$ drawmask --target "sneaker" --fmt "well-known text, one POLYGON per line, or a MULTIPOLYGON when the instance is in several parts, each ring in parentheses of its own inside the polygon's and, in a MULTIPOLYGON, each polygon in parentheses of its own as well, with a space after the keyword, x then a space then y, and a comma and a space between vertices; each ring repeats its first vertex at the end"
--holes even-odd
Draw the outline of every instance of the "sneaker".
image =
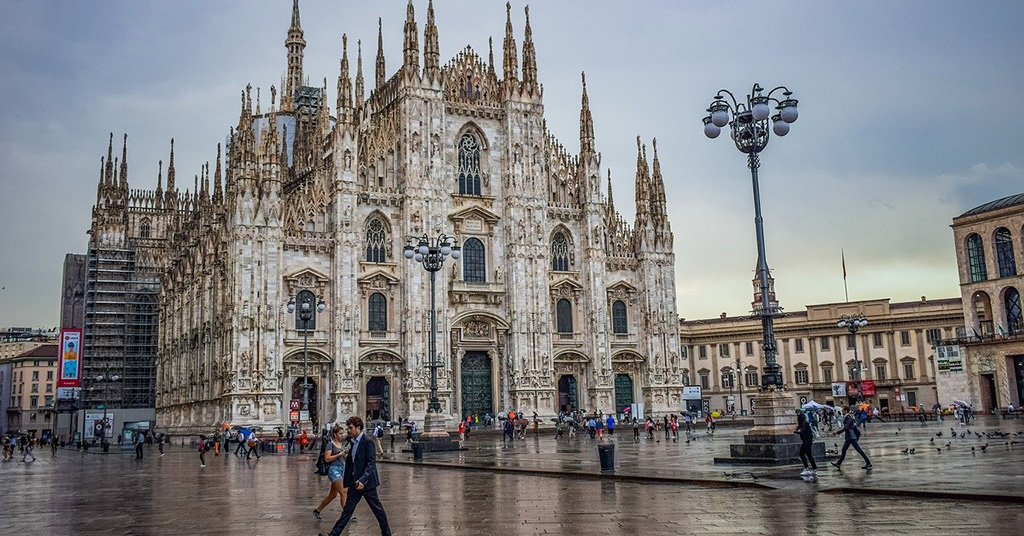
POLYGON ((812 471, 809 469, 805 468, 800 474, 800 476, 808 476, 812 474, 812 471))
POLYGON ((205 464, 201 464, 200 466, 201 468, 205 468, 206 466, 205 464))
POLYGON ((313 515, 319 520, 321 520, 322 519, 321 514, 318 510, 314 509, 313 511, 313 515))
POLYGON ((836 462, 830 462, 835 468, 841 470, 841 464, 840 464, 836 462))

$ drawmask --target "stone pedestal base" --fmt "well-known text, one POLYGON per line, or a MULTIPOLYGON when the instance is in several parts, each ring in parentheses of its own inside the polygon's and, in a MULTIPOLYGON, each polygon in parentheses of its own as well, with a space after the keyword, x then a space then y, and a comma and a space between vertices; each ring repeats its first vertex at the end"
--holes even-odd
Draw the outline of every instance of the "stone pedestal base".
MULTIPOLYGON (((794 433, 796 426, 796 405, 793 395, 784 391, 769 391, 754 397, 756 412, 754 416, 754 426, 746 433, 743 444, 734 444, 730 446, 730 458, 715 458, 715 464, 787 465, 800 463, 798 454, 801 443, 800 437, 794 433)), ((812 453, 816 460, 825 460, 825 444, 820 442, 812 445, 812 453)))
POLYGON ((449 434, 446 430, 446 417, 441 413, 427 412, 424 417, 422 432, 418 435, 422 438, 449 438, 449 434))
POLYGON ((424 424, 422 432, 418 435, 417 446, 422 447, 422 452, 432 452, 460 450, 458 439, 452 438, 446 430, 446 419, 443 413, 439 413, 427 412, 424 418, 424 424))

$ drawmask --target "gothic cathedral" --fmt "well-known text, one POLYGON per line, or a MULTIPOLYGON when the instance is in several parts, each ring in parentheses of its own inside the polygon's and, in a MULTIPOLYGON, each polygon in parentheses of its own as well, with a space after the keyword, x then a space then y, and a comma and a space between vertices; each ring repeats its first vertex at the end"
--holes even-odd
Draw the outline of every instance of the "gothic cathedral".
POLYGON ((546 129, 543 98, 527 10, 522 47, 517 49, 509 6, 499 79, 492 50, 485 61, 468 46, 442 66, 432 3, 428 5, 422 46, 411 0, 404 28, 404 60, 389 77, 383 54, 383 31, 379 28, 374 89, 366 96, 360 46, 353 81, 344 34, 333 114, 327 99, 327 84, 311 87, 303 72, 304 36, 295 0, 286 39, 287 73, 263 110, 250 85, 242 92, 240 117, 214 167, 203 166, 190 192, 175 183, 173 140, 164 190, 162 172, 156 190, 129 190, 124 148, 119 181, 113 176, 112 145, 102 167, 89 248, 124 251, 155 276, 159 294, 155 379, 157 428, 181 432, 206 431, 223 423, 280 426, 299 418, 313 427, 351 415, 389 419, 408 416, 421 423, 429 400, 430 274, 418 263, 406 260, 401 252, 411 237, 453 235, 463 253, 437 273, 436 330, 440 403, 449 424, 466 415, 515 410, 548 418, 565 409, 617 413, 640 402, 649 414, 680 411, 683 375, 675 292, 673 239, 655 142, 650 156, 638 137, 635 190, 636 220, 631 226, 616 211, 609 182, 605 193, 585 80, 583 84, 578 156, 569 153, 546 129))

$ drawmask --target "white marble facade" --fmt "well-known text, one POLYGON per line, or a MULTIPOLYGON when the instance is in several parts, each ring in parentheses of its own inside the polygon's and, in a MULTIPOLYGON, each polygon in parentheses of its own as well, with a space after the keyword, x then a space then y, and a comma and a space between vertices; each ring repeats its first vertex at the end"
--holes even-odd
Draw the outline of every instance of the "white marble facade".
MULTIPOLYGON (((509 11, 499 79, 491 52, 487 61, 468 47, 443 66, 439 61, 433 5, 420 36, 411 1, 404 30, 404 64, 388 78, 382 54, 377 54, 375 89, 364 98, 361 49, 353 70, 344 50, 333 111, 325 87, 307 87, 302 71, 303 35, 296 2, 286 42, 289 64, 280 99, 274 87, 263 110, 253 87, 243 91, 241 115, 225 151, 223 181, 219 153, 212 179, 206 165, 190 195, 175 188, 172 156, 167 193, 156 191, 151 237, 164 251, 157 385, 158 428, 186 431, 207 429, 223 422, 280 426, 289 419, 289 401, 296 397, 303 370, 303 333, 284 306, 297 293, 308 290, 327 304, 308 334, 308 365, 320 423, 355 415, 399 417, 423 418, 429 395, 429 274, 419 264, 403 259, 402 249, 410 236, 452 234, 464 248, 462 260, 449 260, 437 279, 437 341, 441 405, 451 424, 469 410, 513 410, 550 417, 566 406, 609 412, 621 401, 643 402, 648 411, 665 412, 681 407, 682 376, 672 243, 657 149, 637 142, 636 221, 627 225, 615 209, 609 183, 605 191, 584 80, 578 154, 571 154, 546 130, 543 98, 528 17, 520 56, 509 11), (381 400, 381 378, 387 381, 388 401, 381 400)), ((140 231, 131 223, 127 235, 140 231)))

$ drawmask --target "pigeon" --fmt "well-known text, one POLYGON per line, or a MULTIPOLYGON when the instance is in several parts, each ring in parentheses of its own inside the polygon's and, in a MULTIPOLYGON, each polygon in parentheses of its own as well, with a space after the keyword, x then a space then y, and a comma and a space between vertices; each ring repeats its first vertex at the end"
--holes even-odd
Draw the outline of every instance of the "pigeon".
POLYGON ((951 435, 956 435, 955 428, 952 428, 951 426, 951 435))
POLYGON ((724 475, 726 479, 730 479, 732 478, 732 474, 725 472, 724 475))
POLYGON ((973 433, 975 434, 977 438, 981 438, 982 436, 983 435, 977 432, 973 433))
POLYGON ((901 453, 907 455, 905 454, 909 454, 909 448, 902 450, 901 453))
POLYGON ((752 479, 755 481, 759 480, 759 479, 758 475, 755 474, 751 472, 752 473, 749 473, 752 479))
POLYGON ((952 443, 948 442, 947 443, 945 446, 947 449, 950 448, 951 444, 952 443))
POLYGON ((964 438, 965 437, 965 433, 962 432, 960 435, 960 438, 964 438))
POLYGON ((910 448, 909 451, 910 454, 915 454, 915 448, 910 448))
POLYGON ((897 431, 901 431, 902 430, 900 426, 899 428, 898 426, 897 431))
POLYGON ((941 431, 939 432, 934 436, 937 437, 942 437, 943 435, 943 433, 941 431))
POLYGON ((986 450, 989 445, 989 443, 987 443, 979 448, 983 452, 987 451, 986 450))
POLYGON ((930 443, 934 443, 934 438, 930 438, 930 443))
POLYGON ((941 448, 937 448, 938 453, 941 453, 942 451, 942 449, 941 448))
POLYGON ((685 443, 688 444, 691 442, 690 438, 689 440, 688 438, 685 443))
POLYGON ((975 451, 975 447, 972 446, 971 449, 972 453, 973 452, 975 451))

